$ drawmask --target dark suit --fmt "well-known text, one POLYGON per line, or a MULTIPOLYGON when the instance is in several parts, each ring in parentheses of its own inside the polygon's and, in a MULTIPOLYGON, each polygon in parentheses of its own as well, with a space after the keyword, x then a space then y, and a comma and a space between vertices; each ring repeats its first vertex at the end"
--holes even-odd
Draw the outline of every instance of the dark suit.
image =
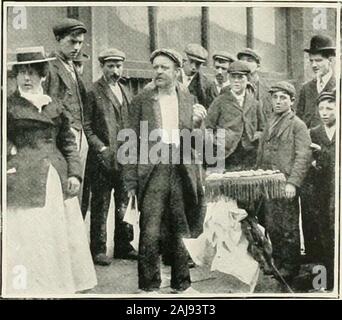
POLYGON ((315 167, 311 167, 307 183, 309 185, 304 195, 306 200, 311 201, 303 212, 303 228, 305 247, 307 253, 312 262, 317 263, 323 263, 327 269, 328 289, 332 289, 333 283, 335 235, 335 161, 336 135, 330 140, 327 135, 323 124, 310 130, 311 139, 313 143, 317 144, 321 147, 321 151, 313 150, 313 157, 316 162, 315 167))
POLYGON ((221 128, 226 130, 225 141, 226 170, 241 170, 250 169, 255 165, 257 142, 254 137, 255 133, 263 128, 262 116, 259 104, 250 90, 246 90, 243 106, 241 107, 229 87, 226 87, 214 101, 210 107, 207 116, 205 120, 206 128, 215 130, 221 128))
POLYGON ((223 87, 219 93, 216 83, 214 82, 216 81, 212 81, 208 87, 207 90, 207 97, 208 109, 212 103, 215 99, 217 97, 222 93, 223 87))
MULTIPOLYGON (((317 88, 317 79, 314 79, 304 84, 300 91, 298 102, 296 106, 296 112, 297 116, 303 120, 309 129, 317 126, 321 124, 321 122, 318 111, 317 103, 317 99, 319 95, 317 88)), ((322 91, 334 91, 336 84, 335 77, 333 74, 322 91)))
POLYGON ((71 115, 73 119, 72 127, 79 131, 82 129, 83 117, 83 107, 86 101, 86 92, 85 87, 78 73, 75 68, 75 73, 77 81, 76 83, 63 64, 60 57, 55 54, 50 55, 58 58, 50 62, 49 74, 43 84, 44 90, 48 95, 61 101, 66 109, 71 115))
MULTIPOLYGON (((186 289, 190 284, 190 275, 188 265, 188 254, 182 241, 182 237, 196 237, 202 232, 205 209, 204 194, 200 174, 200 167, 192 164, 154 164, 150 162, 146 164, 127 165, 125 177, 127 188, 137 190, 140 213, 140 234, 138 267, 139 281, 139 288, 146 290, 151 290, 159 287, 161 282, 159 259, 161 234, 161 226, 165 226, 170 231, 172 238, 170 242, 172 255, 171 270, 171 287, 175 289, 186 289)), ((147 88, 134 98, 129 109, 130 127, 140 136, 140 121, 148 121, 148 134, 155 129, 161 128, 161 112, 158 99, 158 92, 156 88, 147 88)), ((192 106, 195 100, 187 91, 181 90, 177 87, 179 118, 179 129, 187 129, 192 130, 192 106)), ((146 151, 150 152, 156 142, 150 140, 146 151)), ((183 145, 181 141, 181 150, 183 145)))
POLYGON ((125 255, 133 249, 129 243, 132 239, 132 227, 123 222, 124 215, 127 203, 127 194, 124 189, 121 165, 117 162, 117 152, 120 145, 117 139, 117 135, 119 131, 127 126, 128 118, 128 105, 130 101, 130 96, 126 88, 121 84, 119 84, 124 100, 121 105, 113 93, 103 76, 93 86, 88 95, 87 103, 84 112, 84 130, 88 140, 89 146, 88 163, 92 195, 91 200, 91 246, 92 254, 106 253, 106 225, 112 190, 114 187, 115 212, 114 257, 120 257, 125 255), (107 150, 101 152, 102 147, 107 147, 107 150))
POLYGON ((41 114, 31 102, 23 98, 17 90, 8 98, 7 111, 7 124, 8 132, 7 137, 9 147, 14 145, 17 149, 17 154, 8 156, 7 168, 11 169, 15 168, 15 172, 7 174, 7 202, 8 206, 31 207, 43 207, 45 203, 46 186, 49 168, 52 164, 57 171, 61 180, 64 197, 67 198, 67 193, 68 177, 74 176, 81 179, 79 164, 79 157, 76 148, 75 138, 71 131, 70 120, 59 101, 54 100, 46 106, 43 107, 41 114))
POLYGON ((266 124, 266 121, 270 119, 273 113, 273 108, 271 98, 271 96, 269 92, 269 88, 266 82, 263 78, 259 78, 259 80, 255 83, 253 83, 253 84, 255 88, 255 96, 256 98, 259 102, 262 113, 264 117, 264 121, 266 124))
POLYGON ((207 77, 206 75, 205 75, 200 71, 195 74, 190 83, 188 87, 189 92, 194 96, 197 98, 197 102, 202 105, 207 109, 209 108, 210 104, 210 99, 208 95, 208 91, 211 83, 207 77))
POLYGON ((258 168, 274 170, 279 170, 285 175, 287 182, 295 186, 297 190, 296 195, 293 199, 277 199, 264 201, 264 207, 262 211, 264 215, 262 221, 269 233, 273 248, 273 255, 277 267, 282 268, 292 276, 297 274, 299 266, 300 245, 299 228, 299 211, 298 192, 302 184, 310 165, 311 153, 310 147, 311 141, 307 128, 303 121, 301 120, 291 111, 289 113, 285 113, 278 118, 278 122, 273 122, 275 118, 268 122, 259 146, 257 164, 258 168))

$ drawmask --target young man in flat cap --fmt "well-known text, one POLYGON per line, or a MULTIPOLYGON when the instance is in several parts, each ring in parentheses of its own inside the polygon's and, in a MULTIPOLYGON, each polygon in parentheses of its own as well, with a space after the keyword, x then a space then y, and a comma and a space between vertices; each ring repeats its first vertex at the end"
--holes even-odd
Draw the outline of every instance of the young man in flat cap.
POLYGON ((208 94, 207 92, 209 106, 220 93, 223 88, 229 86, 228 73, 228 69, 230 64, 236 60, 230 53, 223 51, 219 51, 221 52, 216 52, 213 56, 213 64, 215 71, 215 80, 211 84, 208 89, 208 94))
POLYGON ((335 48, 332 41, 329 37, 321 35, 316 35, 311 38, 310 44, 310 48, 304 49, 309 55, 310 64, 315 76, 312 80, 304 84, 300 91, 298 102, 296 106, 296 113, 306 124, 308 128, 312 128, 321 124, 321 123, 316 102, 320 93, 324 91, 334 91, 336 84, 333 68, 333 62, 335 54, 335 48))
POLYGON ((268 90, 270 90, 266 82, 259 74, 260 67, 261 63, 261 58, 259 54, 255 50, 248 48, 238 52, 237 56, 238 60, 244 61, 248 63, 250 67, 251 71, 249 78, 250 83, 253 85, 255 92, 256 99, 259 101, 260 107, 263 112, 264 118, 265 116, 264 122, 271 118, 272 112, 272 104, 268 90))
POLYGON ((236 61, 230 64, 228 70, 230 86, 225 88, 221 94, 216 98, 209 108, 207 116, 205 120, 206 128, 214 129, 222 128, 226 130, 226 141, 225 145, 226 169, 230 171, 247 170, 252 169, 255 164, 258 140, 261 135, 263 120, 258 102, 251 91, 247 89, 250 70, 249 66, 246 62, 240 61, 236 61))
POLYGON ((89 171, 91 184, 91 229, 90 236, 92 253, 95 264, 108 265, 111 261, 106 254, 107 249, 106 244, 107 236, 106 229, 108 212, 110 205, 111 193, 114 188, 115 216, 114 245, 114 259, 136 259, 137 255, 130 243, 132 239, 132 226, 123 221, 128 201, 128 197, 123 184, 123 173, 121 164, 117 160, 117 153, 120 146, 117 137, 119 131, 128 126, 128 106, 130 102, 130 96, 127 89, 120 81, 122 75, 125 56, 123 52, 114 48, 101 51, 98 58, 103 74, 101 78, 93 84, 88 96, 84 112, 84 128, 89 144, 89 152, 88 159, 90 167, 89 171))
POLYGON ((317 232, 317 247, 316 251, 319 253, 315 262, 318 264, 323 264, 327 270, 327 284, 325 289, 333 290, 334 280, 334 260, 335 238, 335 172, 336 126, 336 91, 331 92, 323 92, 319 95, 317 103, 318 109, 322 124, 310 130, 314 162, 312 164, 314 173, 312 175, 313 191, 311 200, 315 209, 315 216, 310 218, 313 220, 314 228, 317 232))
POLYGON ((186 58, 183 61, 183 69, 184 73, 180 80, 184 85, 188 87, 190 93, 196 97, 198 103, 202 105, 208 110, 210 102, 208 95, 208 90, 210 86, 210 82, 207 77, 203 73, 202 66, 206 61, 208 57, 208 53, 206 49, 201 46, 197 44, 188 44, 185 49, 186 58))
POLYGON ((274 85, 270 89, 274 114, 267 124, 259 145, 257 167, 266 170, 280 170, 286 176, 285 194, 286 198, 273 200, 265 200, 264 203, 261 220, 269 234, 272 244, 275 263, 280 272, 287 281, 292 281, 299 271, 300 263, 299 208, 298 193, 310 164, 311 156, 310 146, 311 142, 309 132, 304 122, 295 115, 292 109, 295 99, 295 89, 290 83, 283 81, 274 85))
POLYGON ((76 137, 77 146, 81 156, 82 178, 83 178, 88 147, 86 139, 83 132, 83 109, 86 99, 86 91, 80 76, 75 67, 73 61, 77 56, 82 47, 84 39, 84 34, 88 31, 82 22, 75 19, 65 18, 53 27, 53 32, 58 44, 58 49, 51 56, 58 58, 50 62, 49 73, 43 85, 47 94, 62 101, 63 105, 70 114, 73 120, 72 129, 76 137))
MULTIPOLYGON (((199 165, 193 164, 183 164, 182 160, 174 165, 171 158, 165 163, 155 163, 149 156, 160 144, 168 150, 175 148, 179 151, 183 150, 184 144, 180 136, 180 130, 186 129, 191 131, 194 127, 194 118, 203 119, 205 115, 205 108, 194 104, 194 97, 188 92, 179 88, 177 80, 182 62, 182 58, 179 53, 171 49, 159 49, 153 52, 150 59, 154 70, 154 86, 148 86, 132 100, 129 110, 130 127, 137 135, 141 137, 140 131, 144 124, 148 124, 147 137, 153 131, 163 129, 161 134, 160 141, 149 141, 147 149, 138 148, 137 162, 126 166, 125 183, 130 196, 136 194, 140 213, 140 232, 138 265, 139 287, 143 292, 159 290, 161 284, 160 263, 160 244, 162 237, 161 230, 167 230, 171 238, 169 242, 171 256, 171 287, 173 292, 194 293, 192 288, 188 263, 188 253, 183 242, 182 237, 197 237, 202 231, 205 212, 204 195, 199 165), (141 160, 146 156, 147 164, 141 160)), ((140 140, 137 145, 143 145, 144 141, 140 140)))
MULTIPOLYGON (((309 48, 303 50, 308 53, 311 67, 315 75, 313 79, 304 84, 300 91, 299 98, 295 109, 297 116, 303 120, 310 129, 322 124, 319 114, 317 104, 317 99, 320 93, 326 91, 333 91, 336 85, 335 76, 333 70, 333 62, 335 54, 335 48, 332 41, 329 37, 321 35, 314 35, 311 39, 309 48)), ((303 230, 306 256, 305 259, 309 262, 319 256, 319 252, 316 252, 317 237, 313 223, 316 210, 312 203, 312 178, 313 170, 310 169, 302 191, 301 198, 303 226, 303 230)))

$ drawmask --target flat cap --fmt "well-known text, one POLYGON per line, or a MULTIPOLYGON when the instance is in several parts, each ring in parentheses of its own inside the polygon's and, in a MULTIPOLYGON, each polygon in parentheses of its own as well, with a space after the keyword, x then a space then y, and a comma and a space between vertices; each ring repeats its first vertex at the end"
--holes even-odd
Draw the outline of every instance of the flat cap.
POLYGON ((109 60, 124 61, 126 58, 125 53, 115 48, 109 48, 100 52, 99 56, 98 57, 99 62, 102 63, 109 60))
POLYGON ((77 30, 82 30, 84 34, 85 32, 86 34, 87 30, 83 22, 80 21, 75 19, 69 18, 65 18, 59 22, 54 26, 53 27, 53 32, 55 36, 60 35, 65 33, 70 32, 77 30))
POLYGON ((225 51, 217 51, 219 52, 215 52, 212 57, 214 61, 215 60, 218 59, 230 62, 234 62, 236 60, 234 56, 231 54, 225 51))
POLYGON ((287 93, 292 97, 295 97, 296 93, 295 87, 290 83, 286 81, 281 81, 277 83, 271 86, 271 87, 269 90, 270 93, 273 93, 279 91, 283 91, 287 93))
POLYGON ((249 56, 255 59, 255 60, 259 65, 261 62, 261 58, 259 54, 254 50, 250 48, 245 48, 245 49, 239 52, 238 51, 237 58, 240 60, 242 56, 249 56))
POLYGON ((198 61, 203 63, 207 60, 208 56, 208 54, 207 50, 200 45, 198 44, 188 44, 185 49, 184 51, 188 56, 190 58, 193 60, 198 61))
POLYGON ((321 102, 325 100, 329 100, 336 101, 336 90, 330 92, 326 91, 321 92, 317 99, 317 104, 319 104, 321 102))
POLYGON ((248 63, 244 61, 240 61, 238 60, 231 63, 228 69, 228 73, 235 74, 244 74, 246 75, 250 73, 251 71, 251 70, 248 63))
POLYGON ((151 55, 150 58, 151 63, 153 63, 153 61, 157 56, 162 55, 166 56, 175 62, 178 67, 182 67, 183 58, 182 57, 176 50, 172 49, 164 48, 163 48, 155 50, 151 55))

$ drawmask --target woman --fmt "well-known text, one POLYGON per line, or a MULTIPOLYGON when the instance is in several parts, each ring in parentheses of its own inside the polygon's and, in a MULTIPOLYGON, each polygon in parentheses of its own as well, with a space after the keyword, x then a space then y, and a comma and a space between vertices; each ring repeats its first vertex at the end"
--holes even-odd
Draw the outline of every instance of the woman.
POLYGON ((97 283, 84 226, 77 198, 80 185, 80 164, 76 146, 75 138, 70 129, 70 118, 60 103, 43 94, 42 83, 48 71, 48 61, 54 58, 45 58, 43 47, 18 49, 12 70, 17 82, 17 89, 7 100, 7 150, 8 154, 7 165, 7 213, 5 217, 6 235, 6 293, 12 295, 37 295, 74 293, 94 287, 97 283))

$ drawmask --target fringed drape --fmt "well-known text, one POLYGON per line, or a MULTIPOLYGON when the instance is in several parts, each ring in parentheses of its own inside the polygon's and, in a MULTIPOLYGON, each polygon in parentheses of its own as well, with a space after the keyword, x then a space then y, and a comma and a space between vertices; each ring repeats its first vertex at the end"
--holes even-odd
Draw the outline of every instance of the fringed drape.
POLYGON ((276 199, 283 198, 286 180, 284 174, 277 172, 261 172, 251 171, 249 176, 245 171, 239 177, 239 172, 220 174, 209 175, 206 180, 205 187, 206 197, 209 202, 216 202, 223 198, 228 199, 233 199, 243 201, 254 201, 260 199, 261 195, 268 199, 276 199))

